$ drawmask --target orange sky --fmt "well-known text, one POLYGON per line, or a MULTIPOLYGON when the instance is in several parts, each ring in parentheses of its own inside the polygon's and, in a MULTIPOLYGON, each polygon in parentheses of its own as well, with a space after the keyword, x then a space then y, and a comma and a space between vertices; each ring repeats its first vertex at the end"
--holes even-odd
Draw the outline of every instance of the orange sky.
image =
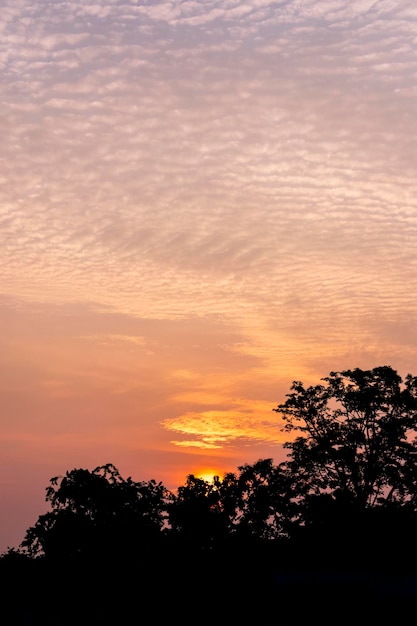
POLYGON ((416 374, 417 171, 417 9, 413 1, 329 0, 271 0, 143 1, 103 0, 72 2, 23 0, 5 3, 0 16, 1 112, 0 177, 0 461, 1 551, 22 541, 25 531, 45 511, 44 494, 50 478, 71 469, 114 463, 124 477, 162 480, 169 489, 183 484, 188 473, 233 471, 241 464, 270 456, 278 463, 283 457, 279 417, 272 409, 284 399, 294 379, 315 384, 332 370, 390 365, 402 374, 416 374))

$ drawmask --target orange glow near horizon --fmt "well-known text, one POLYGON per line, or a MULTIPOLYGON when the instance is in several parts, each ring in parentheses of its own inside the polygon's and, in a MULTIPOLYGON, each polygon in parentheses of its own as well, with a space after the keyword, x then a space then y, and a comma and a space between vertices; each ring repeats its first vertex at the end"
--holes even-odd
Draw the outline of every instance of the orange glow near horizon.
POLYGON ((220 479, 223 478, 224 473, 210 468, 210 469, 205 468, 198 471, 193 474, 198 478, 203 480, 209 483, 213 483, 214 481, 214 477, 218 476, 220 479))

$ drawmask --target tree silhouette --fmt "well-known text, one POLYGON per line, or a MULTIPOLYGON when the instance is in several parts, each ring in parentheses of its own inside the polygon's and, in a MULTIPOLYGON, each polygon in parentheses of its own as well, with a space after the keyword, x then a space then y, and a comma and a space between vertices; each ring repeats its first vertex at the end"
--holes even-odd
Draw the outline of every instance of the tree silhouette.
POLYGON ((286 443, 285 447, 291 451, 287 466, 300 480, 300 488, 304 494, 332 494, 336 497, 342 496, 356 502, 360 507, 369 507, 391 502, 401 503, 416 502, 416 467, 417 449, 415 439, 417 428, 417 378, 407 375, 404 385, 401 378, 392 368, 385 366, 366 371, 358 369, 332 373, 323 379, 326 384, 306 388, 299 382, 294 382, 285 402, 274 409, 281 414, 287 423, 285 428, 287 432, 296 431, 302 433, 293 441, 286 443))
POLYGON ((332 372, 317 385, 308 387, 295 380, 285 401, 273 409, 282 416, 289 439, 285 445, 287 459, 275 466, 272 459, 261 459, 208 482, 190 473, 184 484, 171 494, 159 481, 138 482, 123 478, 111 463, 92 470, 74 469, 51 480, 45 495, 51 509, 29 528, 19 550, 12 549, 0 559, 0 571, 7 580, 2 609, 9 623, 46 625, 127 623, 144 606, 151 607, 152 622, 168 621, 180 610, 181 623, 256 624, 302 624, 314 620, 326 625, 339 620, 327 605, 329 596, 342 607, 344 617, 356 622, 360 604, 363 621, 404 620, 417 598, 417 378, 407 374, 404 380, 389 366, 365 370, 357 369, 332 372), (25 598, 15 599, 18 579, 25 598), (15 605, 20 606, 19 623, 15 618, 15 605))
POLYGON ((193 549, 210 550, 222 543, 229 532, 230 520, 222 505, 221 490, 221 482, 218 476, 214 476, 212 482, 194 476, 190 473, 187 477, 185 485, 179 487, 174 495, 168 508, 168 518, 172 533, 182 540, 182 543, 193 549))
MULTIPOLYGON (((289 451, 288 460, 279 465, 280 471, 288 477, 288 499, 292 502, 293 534, 300 528, 314 528, 315 535, 307 534, 310 545, 328 546, 328 554, 332 552, 331 544, 338 547, 338 552, 333 549, 333 555, 340 559, 340 549, 344 546, 344 558, 356 558, 358 552, 366 546, 372 561, 383 558, 389 553, 391 561, 396 552, 395 541, 402 526, 404 531, 414 524, 417 500, 417 447, 415 438, 417 427, 417 378, 407 374, 404 382, 392 367, 384 366, 368 370, 356 369, 330 373, 319 385, 306 387, 299 381, 294 382, 285 402, 273 409, 281 414, 286 423, 285 430, 298 436, 284 445, 289 451)), ((410 549, 415 543, 409 533, 410 549)))
POLYGON ((227 540, 244 540, 248 542, 255 540, 270 540, 283 534, 282 528, 288 516, 287 475, 280 472, 280 468, 273 465, 272 459, 261 459, 253 464, 240 465, 236 473, 226 473, 222 479, 215 475, 211 482, 189 475, 184 486, 180 486, 172 498, 168 510, 168 520, 173 533, 195 546, 205 549, 212 549, 218 545, 223 546, 227 540))
POLYGON ((280 536, 284 533, 283 528, 288 515, 287 506, 287 487, 286 474, 282 474, 279 467, 274 466, 272 459, 261 459, 253 464, 245 464, 239 467, 238 475, 230 474, 226 475, 222 486, 223 498, 230 501, 233 494, 235 507, 234 514, 234 531, 240 538, 270 540, 280 536))
POLYGON ((118 555, 134 553, 158 538, 165 520, 165 510, 168 493, 161 483, 157 483, 153 480, 146 482, 135 482, 130 477, 125 480, 111 463, 96 468, 92 471, 85 469, 74 469, 67 472, 65 476, 52 478, 46 492, 46 501, 50 503, 51 511, 40 516, 34 527, 29 528, 21 546, 30 556, 37 556, 42 554, 49 558, 80 558, 118 555))

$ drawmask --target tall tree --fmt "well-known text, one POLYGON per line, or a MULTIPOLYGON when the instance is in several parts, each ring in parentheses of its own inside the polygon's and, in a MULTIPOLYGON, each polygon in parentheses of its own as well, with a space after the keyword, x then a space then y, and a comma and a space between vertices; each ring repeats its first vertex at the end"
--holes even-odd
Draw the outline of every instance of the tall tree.
POLYGON ((291 451, 286 466, 299 481, 300 494, 307 495, 331 494, 335 497, 343 497, 355 502, 362 507, 371 507, 389 503, 416 503, 417 449, 415 437, 417 429, 417 378, 407 374, 405 381, 390 367, 384 366, 368 370, 355 369, 332 373, 324 379, 322 384, 305 388, 301 382, 294 382, 285 402, 274 409, 281 414, 286 423, 285 430, 290 433, 298 435, 284 446, 291 451))

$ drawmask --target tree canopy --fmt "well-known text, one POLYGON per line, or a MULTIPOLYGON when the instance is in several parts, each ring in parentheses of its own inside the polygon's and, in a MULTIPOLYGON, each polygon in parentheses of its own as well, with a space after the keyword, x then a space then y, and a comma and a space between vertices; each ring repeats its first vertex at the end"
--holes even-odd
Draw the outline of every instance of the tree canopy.
POLYGON ((130 477, 125 480, 111 463, 92 470, 74 469, 62 477, 54 477, 46 491, 46 499, 51 508, 27 533, 21 547, 32 556, 40 554, 67 556, 99 552, 105 544, 107 551, 142 545, 165 532, 192 546, 212 550, 231 538, 266 540, 295 536, 301 527, 335 524, 335 520, 360 520, 363 513, 372 510, 399 511, 415 515, 417 506, 417 378, 408 374, 404 380, 388 365, 369 370, 355 369, 332 372, 317 385, 305 387, 301 381, 294 381, 284 401, 272 410, 280 414, 289 437, 284 446, 288 452, 286 460, 276 466, 271 459, 260 459, 256 463, 239 466, 238 471, 207 481, 190 474, 185 483, 172 494, 157 481, 135 482, 130 477))
MULTIPOLYGON (((230 606, 232 621, 237 619, 236 598, 241 598, 240 622, 246 619, 245 602, 250 595, 264 598, 274 616, 274 601, 264 595, 277 593, 277 570, 284 572, 280 586, 283 602, 292 588, 297 599, 300 589, 299 571, 332 568, 332 572, 361 571, 391 574, 399 571, 416 573, 417 554, 417 378, 409 374, 403 379, 389 365, 367 370, 357 368, 331 373, 314 386, 306 386, 300 381, 294 381, 284 401, 272 410, 279 414, 288 439, 284 446, 288 457, 276 466, 271 459, 262 459, 209 481, 188 474, 185 483, 172 493, 157 481, 138 482, 123 478, 111 463, 91 470, 76 468, 52 479, 45 492, 50 511, 40 516, 17 550, 11 549, 0 561, 0 565, 10 572, 21 571, 32 581, 34 572, 25 561, 49 563, 48 584, 52 584, 58 562, 61 574, 72 594, 92 585, 90 571, 100 582, 101 572, 115 565, 125 575, 119 580, 117 601, 134 603, 138 588, 158 606, 160 585, 172 604, 186 588, 188 597, 201 598, 214 580, 233 602, 230 606), (77 584, 70 578, 68 563, 77 564, 77 584), (135 576, 127 574, 135 564, 135 576), (288 577, 296 576, 289 588, 288 577)), ((119 612, 114 603, 113 617, 103 609, 101 619, 113 621, 119 612)), ((315 598, 314 587, 303 586, 303 593, 315 598)), ((98 581, 94 603, 103 595, 98 581)), ((91 602, 91 620, 97 619, 95 604, 91 602)), ((66 601, 64 586, 56 604, 66 601)), ((250 624, 259 617, 259 608, 251 618, 250 624)))
POLYGON ((290 452, 285 468, 295 477, 299 497, 327 494, 353 502, 360 507, 371 507, 391 504, 416 504, 416 477, 417 379, 408 374, 404 381, 391 367, 386 366, 368 370, 356 369, 330 373, 321 384, 305 388, 301 382, 294 382, 285 402, 273 409, 281 414, 286 423, 285 431, 297 434, 295 439, 284 445, 290 452))
POLYGON ((91 470, 77 468, 67 472, 65 476, 52 478, 46 490, 46 501, 50 503, 51 511, 39 517, 35 525, 27 531, 22 547, 31 556, 43 554, 49 557, 64 558, 106 555, 135 550, 158 536, 164 524, 166 503, 168 492, 162 484, 153 480, 146 482, 135 482, 129 477, 125 480, 111 463, 91 470))

